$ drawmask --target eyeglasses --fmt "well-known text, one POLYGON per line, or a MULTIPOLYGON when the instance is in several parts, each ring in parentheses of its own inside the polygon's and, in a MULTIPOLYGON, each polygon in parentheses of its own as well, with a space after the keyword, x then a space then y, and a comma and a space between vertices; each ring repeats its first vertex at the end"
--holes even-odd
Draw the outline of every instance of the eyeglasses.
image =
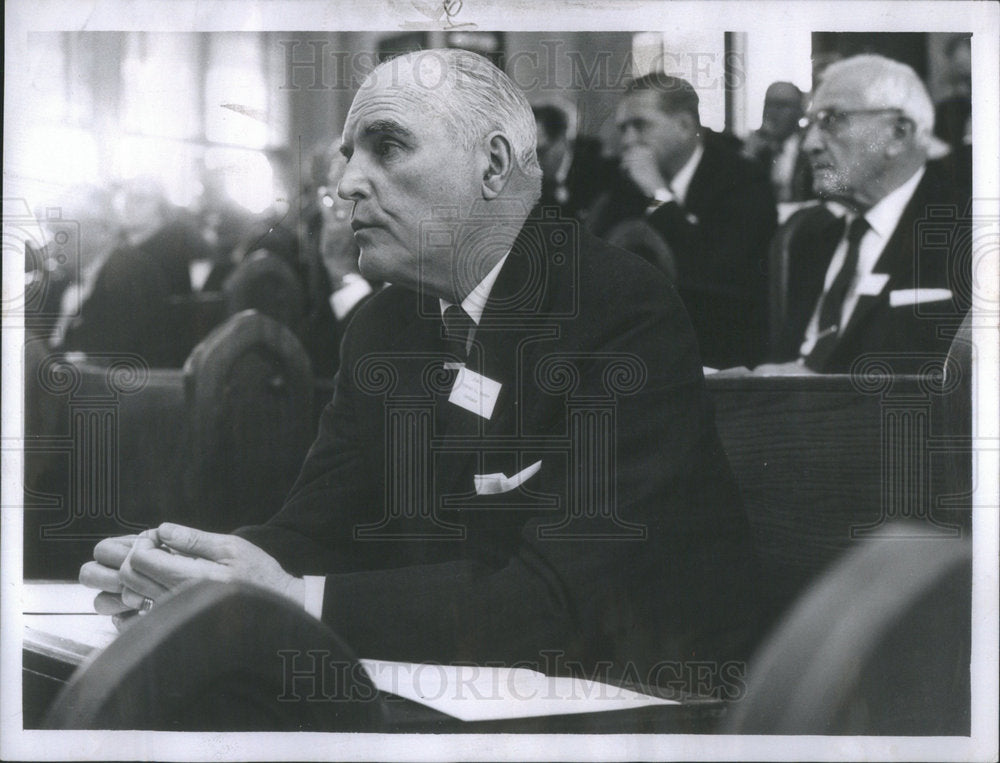
POLYGON ((807 115, 799 120, 799 127, 804 130, 808 129, 811 125, 816 125, 820 131, 827 133, 835 133, 845 124, 849 117, 857 115, 889 113, 904 114, 901 108, 879 108, 874 109, 839 110, 835 109, 822 109, 807 115))

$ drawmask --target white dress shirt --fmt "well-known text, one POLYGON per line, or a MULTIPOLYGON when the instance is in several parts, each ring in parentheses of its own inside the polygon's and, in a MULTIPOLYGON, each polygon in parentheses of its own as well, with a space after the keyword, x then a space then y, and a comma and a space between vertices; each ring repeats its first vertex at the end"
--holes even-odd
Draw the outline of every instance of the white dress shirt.
POLYGON ((685 204, 690 184, 704 154, 704 148, 700 141, 696 146, 691 156, 688 160, 673 177, 670 181, 670 190, 677 202, 682 205, 685 204))
MULTIPOLYGON (((911 178, 884 197, 863 215, 870 225, 859 245, 857 270, 845 296, 839 326, 842 334, 862 295, 878 295, 888 283, 888 274, 875 273, 874 268, 886 245, 894 232, 905 209, 924 174, 922 166, 911 178)), ((847 256, 847 242, 845 237, 839 243, 830 262, 825 276, 823 295, 827 292, 838 274, 847 256)), ((801 358, 808 356, 817 341, 819 330, 819 313, 822 299, 818 299, 799 352, 801 358)), ((840 205, 829 204, 830 210, 836 210, 840 205)))

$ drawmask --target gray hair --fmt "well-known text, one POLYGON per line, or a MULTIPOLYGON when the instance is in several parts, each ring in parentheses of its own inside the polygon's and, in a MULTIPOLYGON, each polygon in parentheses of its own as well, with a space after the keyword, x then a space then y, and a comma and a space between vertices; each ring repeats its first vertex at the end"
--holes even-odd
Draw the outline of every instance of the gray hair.
MULTIPOLYGON (((413 66, 415 80, 422 87, 421 98, 424 106, 447 123, 464 148, 471 150, 491 131, 500 131, 510 140, 516 163, 520 170, 530 178, 541 179, 542 172, 537 157, 536 125, 533 113, 525 96, 504 73, 483 56, 462 49, 433 49, 411 52, 382 63, 369 74, 368 82, 374 83, 379 72, 405 64, 413 66), (424 81, 417 69, 417 58, 432 57, 441 65, 442 74, 437 81, 424 81)), ((393 82, 399 82, 393 72, 393 82)))
POLYGON ((823 84, 836 80, 845 79, 856 86, 857 93, 863 98, 866 107, 874 108, 898 109, 915 124, 915 135, 918 145, 925 149, 930 146, 934 124, 934 106, 924 84, 914 70, 904 63, 877 54, 862 54, 838 61, 827 67, 823 74, 823 84))

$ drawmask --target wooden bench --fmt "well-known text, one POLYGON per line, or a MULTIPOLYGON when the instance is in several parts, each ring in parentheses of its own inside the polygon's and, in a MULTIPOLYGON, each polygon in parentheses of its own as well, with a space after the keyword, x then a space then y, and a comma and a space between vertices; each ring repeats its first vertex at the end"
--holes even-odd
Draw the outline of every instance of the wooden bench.
POLYGON ((36 344, 26 351, 27 407, 46 411, 25 422, 25 576, 29 578, 74 578, 99 538, 138 531, 169 519, 219 531, 248 522, 262 521, 276 511, 295 477, 315 432, 311 372, 303 350, 289 329, 252 310, 236 315, 210 333, 191 355, 185 369, 149 369, 138 356, 94 356, 77 359, 41 352, 36 344))
POLYGON ((845 375, 785 377, 708 377, 708 385, 715 402, 717 427, 738 482, 763 568, 762 590, 768 594, 775 612, 785 609, 819 573, 862 540, 870 537, 891 520, 910 517, 930 537, 958 535, 968 524, 969 512, 949 507, 950 488, 944 478, 944 463, 955 447, 942 413, 948 395, 941 394, 939 382, 913 376, 853 378, 845 375))

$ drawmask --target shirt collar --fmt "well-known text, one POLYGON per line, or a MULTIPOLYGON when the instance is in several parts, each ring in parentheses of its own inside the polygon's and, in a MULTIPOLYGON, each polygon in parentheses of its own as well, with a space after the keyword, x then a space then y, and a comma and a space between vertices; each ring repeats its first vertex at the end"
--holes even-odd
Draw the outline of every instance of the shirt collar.
MULTIPOLYGON (((477 286, 473 288, 460 305, 478 327, 489 296, 502 267, 510 253, 509 249, 477 286)), ((454 304, 443 299, 439 299, 442 317, 447 308, 454 304)))
POLYGON ((865 213, 864 216, 873 232, 877 234, 881 239, 886 240, 896 228, 905 208, 910 200, 925 171, 922 165, 909 179, 884 197, 865 213))
POLYGON ((680 203, 685 203, 690 184, 704 153, 703 144, 699 141, 689 159, 673 177, 670 181, 670 190, 680 203))

